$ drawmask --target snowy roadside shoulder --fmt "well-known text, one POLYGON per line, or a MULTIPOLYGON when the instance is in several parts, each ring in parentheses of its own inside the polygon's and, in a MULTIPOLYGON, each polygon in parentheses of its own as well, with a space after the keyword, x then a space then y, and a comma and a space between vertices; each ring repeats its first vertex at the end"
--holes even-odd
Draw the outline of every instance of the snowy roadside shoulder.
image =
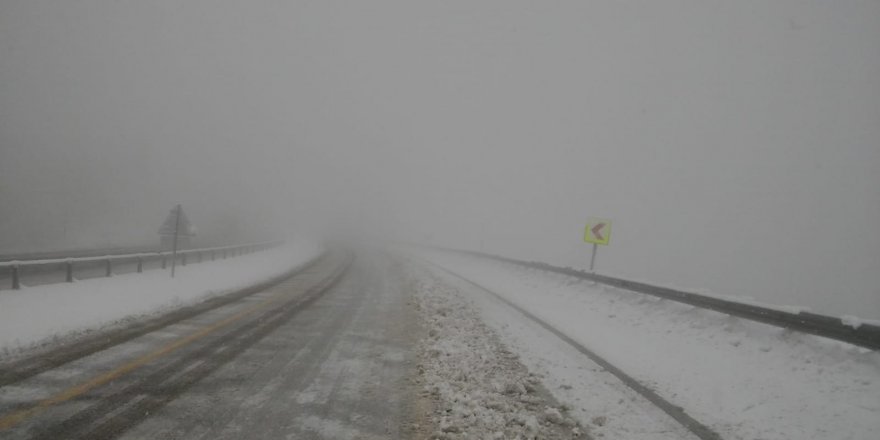
POLYGON ((171 280, 168 271, 159 270, 78 281, 72 284, 64 283, 30 287, 17 291, 0 291, 0 358, 6 358, 40 347, 51 346, 77 336, 124 324, 136 319, 158 314, 252 286, 284 274, 310 263, 323 252, 322 247, 315 243, 302 241, 288 244, 282 247, 226 260, 193 264, 179 268, 175 278, 171 280))
POLYGON ((410 272, 409 283, 414 292, 418 310, 428 334, 419 344, 418 381, 424 392, 433 403, 432 422, 438 429, 430 438, 441 439, 473 438, 478 439, 538 438, 549 439, 589 438, 582 427, 568 415, 566 407, 559 405, 543 387, 537 377, 531 374, 518 360, 518 356, 505 348, 491 330, 482 323, 471 301, 454 287, 444 283, 428 272, 413 268, 410 272))
MULTIPOLYGON (((420 253, 428 260, 499 295, 532 314, 627 373, 727 439, 771 439, 822 440, 830 438, 873 439, 880 428, 880 352, 698 308, 576 278, 477 258, 437 252, 420 253)), ((604 382, 599 375, 573 374, 594 368, 566 354, 565 346, 551 350, 550 338, 540 338, 531 327, 503 312, 503 308, 489 301, 482 310, 489 326, 495 328, 504 342, 520 348, 521 361, 536 374, 547 374, 543 381, 559 400, 573 407, 572 414, 610 414, 606 426, 592 433, 598 436, 605 429, 635 425, 620 421, 625 405, 595 404, 604 382)), ((610 393, 614 381, 606 381, 610 393)), ((641 429, 646 435, 656 430, 641 429)))

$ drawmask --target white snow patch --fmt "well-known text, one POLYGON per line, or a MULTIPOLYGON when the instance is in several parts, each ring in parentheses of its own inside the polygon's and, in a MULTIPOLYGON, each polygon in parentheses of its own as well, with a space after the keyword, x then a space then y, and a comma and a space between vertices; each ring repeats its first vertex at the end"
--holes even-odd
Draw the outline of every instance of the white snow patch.
MULTIPOLYGON (((611 362, 720 433, 724 439, 778 439, 817 440, 831 438, 872 439, 880 429, 880 356, 878 352, 827 339, 791 331, 621 289, 574 281, 574 278, 473 257, 427 251, 420 254, 514 302, 611 362)), ((564 348, 555 349, 546 341, 529 338, 521 323, 509 322, 506 332, 520 338, 533 351, 544 351, 546 377, 543 381, 562 402, 572 406, 574 414, 592 411, 594 394, 573 395, 561 386, 578 388, 564 348)), ((608 401, 607 426, 613 426, 620 415, 608 401)))
POLYGON ((867 325, 880 326, 880 321, 876 320, 863 319, 855 316, 849 315, 845 315, 841 317, 841 322, 845 325, 852 327, 853 329, 857 329, 863 325, 867 325))
POLYGON ((195 264, 179 267, 175 278, 171 279, 168 271, 159 270, 119 275, 109 278, 98 278, 69 283, 42 285, 21 290, 0 292, 0 349, 8 353, 72 333, 92 330, 136 316, 155 313, 202 301, 213 295, 222 295, 280 275, 317 257, 323 249, 315 243, 300 241, 269 250, 225 260, 195 264))

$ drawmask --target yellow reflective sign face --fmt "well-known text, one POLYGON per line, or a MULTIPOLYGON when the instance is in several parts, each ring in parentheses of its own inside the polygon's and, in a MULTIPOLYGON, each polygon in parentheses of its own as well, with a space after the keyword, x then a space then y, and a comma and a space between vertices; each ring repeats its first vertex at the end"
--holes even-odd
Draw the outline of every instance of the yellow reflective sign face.
POLYGON ((584 242, 608 246, 611 234, 611 221, 607 219, 595 218, 588 218, 584 234, 584 242))

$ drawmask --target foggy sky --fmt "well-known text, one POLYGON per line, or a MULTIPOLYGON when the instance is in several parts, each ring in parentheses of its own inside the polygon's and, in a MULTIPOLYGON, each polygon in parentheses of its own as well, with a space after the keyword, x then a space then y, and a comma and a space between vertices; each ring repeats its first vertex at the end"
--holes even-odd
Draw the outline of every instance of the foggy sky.
POLYGON ((596 268, 601 272, 787 304, 807 305, 820 312, 880 318, 880 35, 880 1, 739 1, 543 2, 514 1, 392 2, 0 0, 0 250, 51 249, 151 241, 169 208, 181 202, 205 240, 244 239, 315 225, 345 226, 361 233, 472 249, 578 267, 588 264, 590 248, 580 241, 586 216, 613 218, 612 245, 600 249, 596 268))

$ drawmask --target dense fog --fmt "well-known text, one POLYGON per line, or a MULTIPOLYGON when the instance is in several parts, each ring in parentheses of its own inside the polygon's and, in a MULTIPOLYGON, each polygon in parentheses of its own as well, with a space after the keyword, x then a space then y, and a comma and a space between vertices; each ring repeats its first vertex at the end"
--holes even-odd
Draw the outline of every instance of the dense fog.
POLYGON ((598 272, 784 304, 805 305, 818 312, 880 318, 880 2, 826 1, 438 2, 4 0, 0 2, 0 253, 152 244, 169 209, 181 202, 204 244, 247 241, 315 230, 471 249, 582 268, 588 264, 590 246, 582 242, 584 222, 591 215, 614 220, 611 244, 598 249, 598 272))

